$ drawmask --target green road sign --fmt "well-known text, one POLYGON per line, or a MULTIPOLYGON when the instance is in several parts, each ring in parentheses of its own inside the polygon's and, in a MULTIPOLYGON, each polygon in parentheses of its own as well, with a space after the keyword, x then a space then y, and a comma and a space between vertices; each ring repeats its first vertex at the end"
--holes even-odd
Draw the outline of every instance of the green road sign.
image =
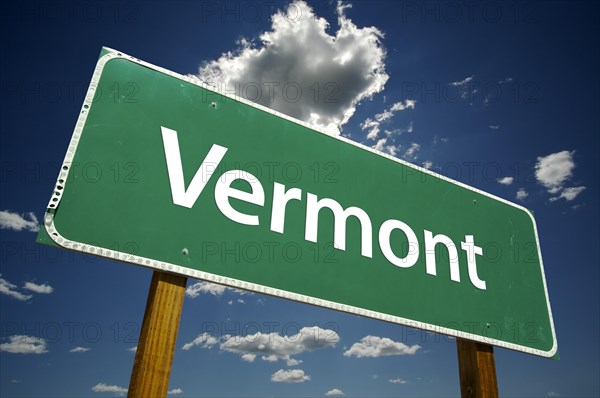
POLYGON ((194 78, 182 76, 112 50, 104 49, 96 68, 47 211, 39 240, 70 249, 240 288, 548 357, 555 355, 557 346, 535 223, 531 213, 520 206, 345 139, 319 131, 299 121, 234 96, 221 94, 194 78))

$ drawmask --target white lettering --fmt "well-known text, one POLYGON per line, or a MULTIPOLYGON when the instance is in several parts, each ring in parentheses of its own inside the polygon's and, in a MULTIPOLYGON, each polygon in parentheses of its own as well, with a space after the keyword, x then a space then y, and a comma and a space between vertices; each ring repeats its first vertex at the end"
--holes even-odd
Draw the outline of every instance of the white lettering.
POLYGON ((477 288, 482 290, 486 290, 486 282, 480 279, 477 274, 476 255, 483 255, 483 251, 481 247, 476 246, 474 243, 474 239, 472 235, 465 235, 465 242, 461 242, 461 247, 467 254, 468 271, 470 280, 473 285, 477 288))
POLYGON ((346 250, 346 221, 349 216, 354 216, 360 221, 361 227, 361 254, 365 257, 372 258, 372 225, 369 217, 364 210, 357 207, 349 207, 345 211, 337 201, 327 198, 317 200, 317 196, 307 192, 307 204, 306 219, 305 240, 312 242, 317 242, 318 218, 319 211, 323 208, 328 208, 333 212, 334 220, 334 247, 340 250, 346 250))
POLYGON ((413 230, 406 224, 398 220, 391 219, 386 221, 381 225, 379 233, 379 245, 384 255, 392 264, 402 268, 408 268, 413 266, 417 262, 419 255, 419 244, 416 236, 413 230), (390 240, 392 232, 397 229, 401 230, 407 238, 408 244, 408 250, 407 255, 403 258, 397 257, 392 250, 390 240))
POLYGON ((274 186, 272 207, 271 224, 270 229, 275 232, 284 233, 285 214, 287 202, 291 200, 301 200, 302 191, 298 188, 292 188, 286 191, 285 186, 275 182, 274 186))
POLYGON ((263 187, 257 178, 252 174, 239 170, 232 170, 223 174, 216 183, 214 195, 217 206, 224 215, 233 221, 247 225, 259 225, 259 219, 257 215, 250 215, 242 213, 234 209, 229 202, 229 198, 234 198, 263 207, 265 198, 263 187), (234 180, 243 180, 249 183, 251 188, 251 192, 242 191, 231 187, 234 180))
POLYGON ((424 231, 425 241, 426 267, 426 272, 431 275, 437 276, 435 249, 436 244, 442 244, 446 246, 448 253, 450 269, 450 276, 452 281, 460 282, 460 274, 457 249, 453 241, 448 237, 441 234, 433 236, 432 232, 426 230, 424 231))
POLYGON ((161 126, 164 147, 170 184, 172 195, 173 203, 184 207, 191 208, 194 204, 214 172, 216 165, 220 163, 228 149, 219 145, 213 144, 208 154, 196 172, 187 190, 185 189, 183 171, 178 140, 176 131, 161 126))

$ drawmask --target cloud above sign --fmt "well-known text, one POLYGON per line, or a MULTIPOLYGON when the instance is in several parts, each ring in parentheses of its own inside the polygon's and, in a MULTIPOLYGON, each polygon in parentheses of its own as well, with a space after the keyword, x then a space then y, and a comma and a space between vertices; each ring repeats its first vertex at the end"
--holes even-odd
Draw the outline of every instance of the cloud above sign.
POLYGON ((327 20, 316 15, 311 7, 303 1, 294 1, 283 11, 279 11, 272 16, 272 29, 259 35, 259 44, 245 39, 241 40, 237 50, 222 54, 220 58, 203 64, 200 68, 198 77, 207 83, 250 100, 334 133, 338 135, 340 126, 346 123, 354 113, 359 102, 381 92, 388 79, 385 69, 385 50, 381 43, 382 33, 375 27, 357 27, 345 14, 345 10, 351 6, 338 2, 337 10, 338 30, 330 34, 327 20))
POLYGON ((565 150, 545 156, 541 156, 537 158, 537 162, 535 166, 535 174, 537 181, 545 187, 550 194, 559 194, 559 196, 552 197, 549 201, 556 201, 563 198, 567 201, 572 201, 582 192, 587 188, 585 186, 571 187, 565 187, 566 183, 573 177, 573 171, 575 168, 575 163, 573 159, 574 151, 569 151, 565 150))

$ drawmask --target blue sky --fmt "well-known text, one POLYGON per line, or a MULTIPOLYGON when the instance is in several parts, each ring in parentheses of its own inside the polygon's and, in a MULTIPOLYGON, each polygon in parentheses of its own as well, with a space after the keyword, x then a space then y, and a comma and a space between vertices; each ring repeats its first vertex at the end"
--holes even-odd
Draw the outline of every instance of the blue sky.
MULTIPOLYGON (((599 395, 599 237, 598 196, 599 62, 595 3, 588 2, 492 3, 481 4, 432 2, 350 2, 351 7, 339 7, 333 2, 294 3, 286 12, 287 2, 132 2, 44 4, 10 3, 2 6, 1 137, 0 395, 8 397, 116 396, 127 389, 151 274, 151 270, 36 245, 35 232, 49 198, 101 46, 108 46, 176 72, 227 83, 238 80, 297 81, 305 88, 314 81, 306 65, 321 59, 320 75, 331 77, 341 101, 324 104, 305 96, 297 103, 273 102, 275 108, 309 121, 314 112, 321 117, 314 122, 359 142, 520 204, 535 212, 561 356, 558 362, 503 349, 495 349, 500 395, 510 397, 594 397, 599 395), (348 58, 345 79, 335 80, 340 74, 331 58, 354 54, 348 58), (331 52, 318 40, 348 32, 352 40, 339 39, 331 52), (291 29, 300 25, 314 36, 309 46, 291 29), (244 66, 244 76, 237 75, 231 64, 244 66), (279 26, 270 18, 281 9, 279 26)), ((456 341, 416 330, 260 295, 198 286, 186 296, 169 388, 172 396, 320 396, 340 394, 347 396, 459 396, 456 341), (222 336, 229 334, 246 334, 273 333, 272 358, 252 358, 252 350, 222 336), (292 337, 314 325, 329 332, 313 350, 292 337), (382 355, 380 351, 357 355, 367 335, 371 347, 386 348, 391 355, 382 355), (218 341, 203 338, 187 346, 206 331, 218 341)), ((321 86, 321 96, 333 88, 321 86)))

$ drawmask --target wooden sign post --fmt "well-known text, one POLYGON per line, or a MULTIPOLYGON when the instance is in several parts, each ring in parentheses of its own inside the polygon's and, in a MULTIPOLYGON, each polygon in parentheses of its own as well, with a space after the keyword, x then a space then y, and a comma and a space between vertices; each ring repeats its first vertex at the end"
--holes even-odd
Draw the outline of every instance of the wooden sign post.
POLYGON ((168 389, 171 366, 173 358, 187 280, 187 277, 166 273, 159 271, 154 271, 149 292, 142 326, 128 391, 128 398, 166 397, 168 389))
POLYGON ((459 369, 460 385, 462 398, 498 398, 498 392, 493 346, 462 339, 457 337, 457 345, 459 369))

